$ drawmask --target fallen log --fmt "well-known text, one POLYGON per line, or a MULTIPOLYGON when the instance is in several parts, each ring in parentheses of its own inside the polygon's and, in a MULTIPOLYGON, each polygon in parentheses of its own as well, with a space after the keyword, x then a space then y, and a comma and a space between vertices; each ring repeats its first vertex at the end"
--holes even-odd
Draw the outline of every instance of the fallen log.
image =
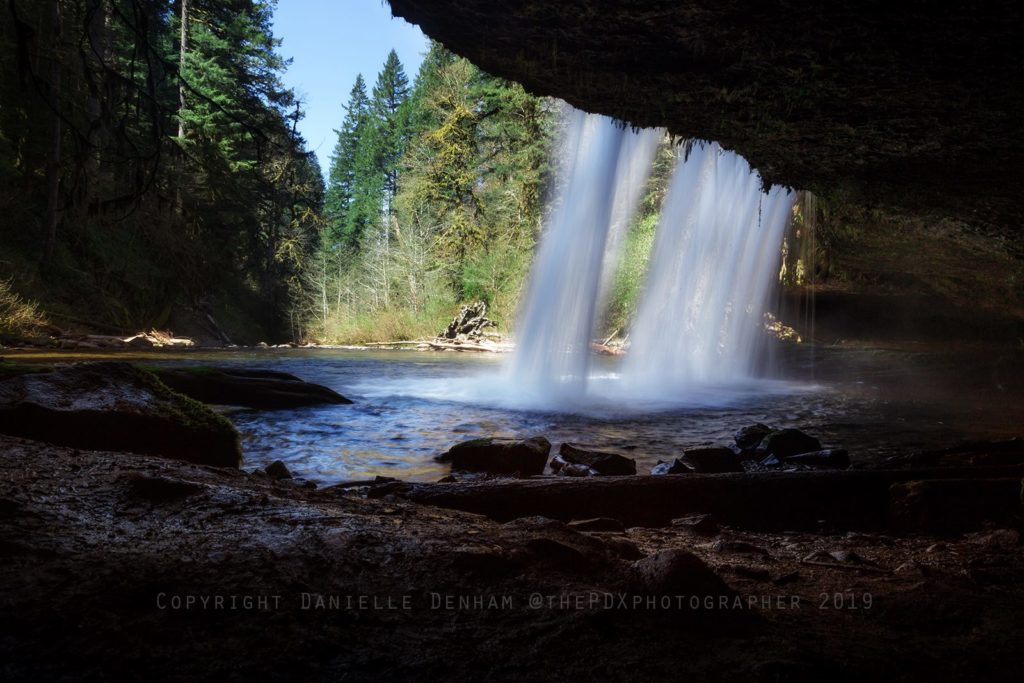
POLYGON ((461 350, 491 352, 500 352, 501 349, 478 344, 466 343, 448 343, 435 341, 431 341, 426 344, 432 348, 440 350, 461 350))
MULTIPOLYGON (((599 517, 616 518, 628 526, 663 526, 688 513, 709 513, 724 524, 765 531, 838 529, 877 530, 890 528, 890 487, 909 480, 1004 478, 1020 478, 1024 472, 1022 466, 916 470, 852 470, 840 471, 707 474, 506 480, 403 485, 395 494, 418 503, 482 514, 500 522, 528 516, 543 516, 564 521, 599 517)), ((1020 508, 1019 485, 1014 500, 1020 508)))

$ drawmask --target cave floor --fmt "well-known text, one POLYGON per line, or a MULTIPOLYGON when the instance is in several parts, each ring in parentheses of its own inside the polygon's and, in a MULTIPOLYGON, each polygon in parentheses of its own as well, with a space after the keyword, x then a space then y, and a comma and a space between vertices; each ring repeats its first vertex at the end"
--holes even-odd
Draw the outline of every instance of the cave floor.
POLYGON ((155 457, 80 451, 0 436, 0 677, 6 680, 116 679, 499 680, 547 679, 834 680, 1024 680, 1022 609, 1024 605, 1024 552, 1016 529, 991 529, 945 539, 872 533, 759 533, 724 527, 705 536, 679 526, 627 529, 623 532, 579 532, 551 519, 531 518, 500 524, 481 516, 336 489, 307 489, 234 470, 201 467, 155 457), (681 547, 701 557, 736 593, 726 604, 693 604, 688 598, 635 603, 628 572, 633 557, 681 547))

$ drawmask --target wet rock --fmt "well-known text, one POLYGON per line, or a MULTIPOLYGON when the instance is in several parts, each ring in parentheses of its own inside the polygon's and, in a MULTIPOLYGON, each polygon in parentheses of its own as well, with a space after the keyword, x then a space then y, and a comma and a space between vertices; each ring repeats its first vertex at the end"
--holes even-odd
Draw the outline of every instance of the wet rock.
POLYGON ((551 459, 551 468, 554 473, 562 476, 581 477, 598 476, 599 472, 583 464, 570 462, 567 461, 558 454, 551 459))
POLYGON ((520 440, 489 438, 475 439, 457 444, 445 453, 437 457, 437 461, 451 463, 453 469, 495 474, 529 476, 540 474, 544 471, 551 445, 547 439, 541 436, 536 436, 528 439, 520 440))
POLYGON ((687 449, 680 460, 698 473, 716 473, 739 472, 744 471, 739 458, 730 448, 705 448, 687 449))
POLYGON ((784 461, 788 464, 795 464, 824 469, 845 469, 849 467, 850 463, 848 452, 843 449, 825 449, 786 457, 784 461))
POLYGON ((411 485, 394 478, 388 477, 377 476, 374 480, 366 494, 368 498, 382 498, 388 495, 399 493, 403 493, 411 489, 411 485))
POLYGON ((349 404, 353 402, 329 388, 317 384, 306 382, 291 374, 271 371, 225 369, 204 367, 184 368, 168 368, 161 367, 151 369, 163 382, 176 391, 199 401, 210 404, 239 406, 263 409, 281 409, 326 404, 349 404))
POLYGON ((759 423, 742 428, 735 433, 734 438, 737 447, 743 451, 749 451, 757 448, 768 434, 773 431, 769 426, 759 423))
POLYGON ((636 475, 636 461, 616 453, 590 449, 584 446, 566 443, 560 445, 559 454, 565 461, 586 466, 600 474, 609 476, 626 475, 636 475))
POLYGON ((567 524, 568 528, 577 531, 604 532, 623 532, 625 528, 621 521, 611 518, 593 518, 589 519, 572 521, 567 524))
POLYGON ((819 440, 797 429, 784 429, 770 432, 764 438, 762 443, 767 453, 781 459, 800 454, 821 451, 822 447, 819 440))
POLYGON ((292 479, 293 476, 285 464, 282 461, 278 460, 272 463, 265 468, 265 472, 268 477, 275 480, 292 479))
POLYGON ((687 551, 680 549, 667 549, 633 563, 630 569, 631 584, 634 592, 649 595, 727 596, 734 595, 734 591, 711 569, 698 557, 687 551))
POLYGON ((664 461, 660 461, 651 469, 651 475, 658 476, 672 474, 685 474, 694 471, 677 458, 670 463, 664 461))
POLYGON ((202 404, 172 391, 152 374, 122 362, 78 363, 49 372, 25 374, 0 381, 0 432, 74 448, 153 454, 211 466, 237 468, 242 460, 237 433, 231 423, 202 404))
POLYGON ((688 531, 699 535, 710 536, 716 535, 719 531, 718 525, 711 514, 695 514, 673 519, 671 525, 678 529, 688 531))

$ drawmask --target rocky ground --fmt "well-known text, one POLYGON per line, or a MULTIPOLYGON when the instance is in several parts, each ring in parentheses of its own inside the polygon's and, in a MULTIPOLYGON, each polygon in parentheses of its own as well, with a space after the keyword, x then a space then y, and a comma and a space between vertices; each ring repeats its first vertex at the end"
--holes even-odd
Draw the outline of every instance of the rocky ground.
POLYGON ((158 678, 165 679, 465 680, 689 678, 699 680, 1022 680, 1024 550, 1017 529, 989 528, 944 538, 857 532, 753 532, 694 515, 664 526, 624 528, 614 520, 566 523, 533 516, 500 523, 482 516, 408 502, 378 487, 305 489, 288 480, 146 455, 80 450, 0 436, 0 676, 7 680, 158 678))

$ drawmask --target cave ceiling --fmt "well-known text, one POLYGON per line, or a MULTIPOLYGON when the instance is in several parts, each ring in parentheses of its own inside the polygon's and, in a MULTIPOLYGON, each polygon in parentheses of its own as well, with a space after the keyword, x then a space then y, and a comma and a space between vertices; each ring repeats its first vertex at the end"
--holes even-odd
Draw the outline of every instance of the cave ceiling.
POLYGON ((858 202, 921 214, 936 212, 978 225, 1021 235, 1022 106, 1024 5, 1016 2, 879 2, 875 0, 830 3, 640 0, 605 2, 594 0, 389 0, 393 13, 419 25, 425 33, 494 75, 516 80, 534 94, 559 97, 587 111, 611 115, 638 126, 664 126, 680 137, 716 140, 746 156, 767 181, 858 202))

